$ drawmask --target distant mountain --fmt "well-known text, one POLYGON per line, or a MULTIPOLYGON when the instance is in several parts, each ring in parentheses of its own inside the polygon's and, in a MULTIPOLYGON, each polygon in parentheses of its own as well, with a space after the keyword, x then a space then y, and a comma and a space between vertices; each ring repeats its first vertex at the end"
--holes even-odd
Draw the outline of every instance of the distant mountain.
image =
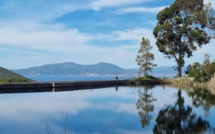
POLYGON ((124 69, 115 65, 107 63, 102 62, 97 64, 89 65, 85 65, 77 64, 73 62, 65 62, 67 63, 49 64, 41 66, 33 67, 25 69, 22 69, 12 70, 17 73, 25 76, 40 75, 123 75, 136 74, 138 70, 134 69, 124 69))
POLYGON ((0 82, 5 82, 3 83, 8 82, 25 82, 32 81, 20 75, 9 70, 2 67, 0 67, 0 82))
MULTIPOLYGON (((48 64, 41 66, 33 67, 25 69, 21 69, 13 70, 15 72, 24 76, 28 76, 45 75, 64 76, 73 75, 118 75, 137 75, 138 71, 138 69, 124 69, 115 65, 107 63, 101 62, 97 64, 89 65, 85 65, 77 64, 73 62, 64 62, 66 63, 48 64)), ((153 75, 158 76, 174 76, 178 73, 172 67, 166 66, 168 67, 158 67, 153 69, 153 75)))
MULTIPOLYGON (((153 75, 158 76, 176 76, 177 72, 177 71, 172 68, 174 67, 169 66, 165 66, 163 67, 157 67, 153 69, 153 75)), ((182 67, 182 74, 184 75, 185 70, 185 66, 183 69, 182 67)))

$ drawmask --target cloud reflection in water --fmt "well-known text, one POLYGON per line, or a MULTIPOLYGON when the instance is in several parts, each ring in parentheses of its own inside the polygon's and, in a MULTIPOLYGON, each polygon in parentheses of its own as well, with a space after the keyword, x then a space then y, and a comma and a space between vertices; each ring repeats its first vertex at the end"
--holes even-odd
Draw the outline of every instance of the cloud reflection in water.
MULTIPOLYGON (((46 127, 47 123, 54 133, 63 133, 64 121, 61 112, 62 111, 67 119, 69 124, 71 133, 120 133, 136 133, 147 132, 151 133, 154 126, 156 117, 160 110, 166 105, 170 104, 175 101, 174 94, 178 93, 176 89, 167 87, 163 91, 161 86, 157 86, 150 90, 157 101, 153 103, 154 107, 153 116, 149 125, 143 129, 141 124, 136 105, 139 96, 138 92, 138 88, 123 87, 119 87, 116 92, 115 87, 98 89, 61 92, 34 93, 20 94, 0 94, 0 129, 2 133, 8 134, 16 132, 18 134, 30 133, 34 134, 47 134, 46 127)), ((186 101, 186 105, 191 105, 190 99, 185 92, 181 92, 186 101)))

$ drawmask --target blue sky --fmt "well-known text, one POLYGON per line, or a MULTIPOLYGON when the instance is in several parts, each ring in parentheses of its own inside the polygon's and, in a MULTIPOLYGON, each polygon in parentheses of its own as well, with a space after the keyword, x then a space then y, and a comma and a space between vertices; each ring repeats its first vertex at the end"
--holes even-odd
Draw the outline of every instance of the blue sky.
MULTIPOLYGON (((114 64, 124 68, 138 68, 138 67, 135 61, 138 50, 140 46, 141 37, 145 37, 150 40, 153 47, 152 53, 155 55, 155 63, 159 66, 171 66, 175 65, 174 60, 165 59, 163 54, 159 52, 155 44, 155 39, 152 32, 157 22, 156 17, 157 13, 174 2, 174 0, 90 0, 19 0, 0 0, 0 65, 9 69, 16 69, 25 68, 47 64, 67 62, 74 62, 80 64, 95 64, 99 62, 106 62, 114 64)), ((211 59, 215 59, 215 42, 213 39, 208 45, 203 47, 193 54, 192 58, 186 60, 186 65, 195 61, 202 62, 205 53, 211 53, 211 59)), ((215 0, 208 0, 204 2, 212 2, 213 6, 215 5, 215 0)))

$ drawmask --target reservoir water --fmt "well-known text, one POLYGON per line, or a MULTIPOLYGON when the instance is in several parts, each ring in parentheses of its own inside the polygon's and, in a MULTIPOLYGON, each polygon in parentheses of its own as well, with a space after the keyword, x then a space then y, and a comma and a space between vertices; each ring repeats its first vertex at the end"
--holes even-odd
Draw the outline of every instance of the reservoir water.
POLYGON ((57 92, 30 93, 4 94, 0 94, 0 132, 4 134, 69 134, 138 134, 142 133, 146 134, 157 133, 196 133, 215 133, 215 96, 203 89, 196 91, 189 92, 185 90, 180 90, 176 88, 165 86, 143 86, 139 87, 113 87, 97 89, 92 89, 84 90, 80 89, 75 91, 57 92))
MULTIPOLYGON (((99 80, 115 80, 115 77, 117 76, 112 76, 106 75, 108 76, 26 76, 26 77, 31 79, 35 81, 42 82, 48 82, 52 81, 50 82, 57 81, 84 81, 99 80)), ((136 76, 129 75, 131 76, 127 75, 129 76, 118 76, 119 79, 122 80, 134 78, 136 76)))

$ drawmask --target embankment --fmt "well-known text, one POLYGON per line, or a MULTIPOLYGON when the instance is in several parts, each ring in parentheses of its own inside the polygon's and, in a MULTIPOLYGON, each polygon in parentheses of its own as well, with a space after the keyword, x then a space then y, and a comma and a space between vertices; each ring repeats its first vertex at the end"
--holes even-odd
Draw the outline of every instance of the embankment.
MULTIPOLYGON (((35 82, 29 83, 16 83, 4 84, 0 84, 0 93, 15 93, 34 92, 42 92, 61 91, 75 90, 84 89, 88 89, 105 87, 122 86, 126 86, 135 85, 137 84, 136 81, 128 80, 110 80, 108 81, 86 81, 68 82, 53 82, 39 83, 35 82)), ((141 85, 154 84, 163 84, 167 83, 167 81, 161 80, 141 80, 143 81, 139 81, 140 86, 141 85)))

